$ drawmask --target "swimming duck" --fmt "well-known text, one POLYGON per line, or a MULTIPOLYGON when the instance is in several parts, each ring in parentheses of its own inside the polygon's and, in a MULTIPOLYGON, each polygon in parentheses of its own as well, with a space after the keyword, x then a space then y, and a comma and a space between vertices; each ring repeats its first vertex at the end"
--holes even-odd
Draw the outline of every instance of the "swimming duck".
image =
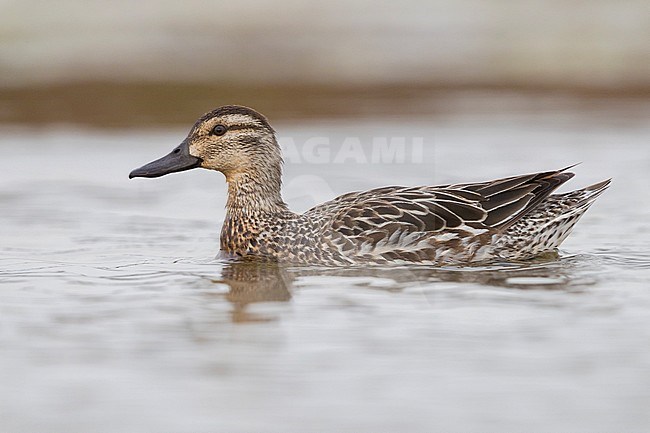
POLYGON ((132 171, 129 176, 152 178, 199 167, 219 171, 224 174, 228 185, 226 212, 220 238, 222 254, 237 258, 304 264, 335 265, 423 263, 432 265, 481 263, 492 261, 524 260, 555 250, 570 233, 575 224, 595 200, 611 184, 608 180, 564 194, 551 194, 574 175, 565 169, 509 177, 485 182, 416 187, 392 186, 345 194, 300 214, 290 211, 281 196, 282 156, 274 131, 265 116, 248 107, 228 105, 209 112, 198 119, 183 142, 168 155, 132 171))

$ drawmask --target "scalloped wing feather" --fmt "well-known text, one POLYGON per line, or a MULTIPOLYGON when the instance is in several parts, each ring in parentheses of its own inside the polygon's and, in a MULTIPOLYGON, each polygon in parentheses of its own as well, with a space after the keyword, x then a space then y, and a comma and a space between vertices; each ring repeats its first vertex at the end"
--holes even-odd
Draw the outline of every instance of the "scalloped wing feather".
POLYGON ((338 249, 341 255, 375 261, 379 259, 424 262, 436 262, 470 261, 484 257, 487 253, 486 249, 493 241, 493 237, 501 233, 533 210, 558 187, 572 177, 573 173, 555 171, 517 176, 480 183, 417 187, 385 187, 358 193, 351 193, 341 196, 310 211, 319 213, 325 211, 333 215, 326 228, 329 243, 338 249))

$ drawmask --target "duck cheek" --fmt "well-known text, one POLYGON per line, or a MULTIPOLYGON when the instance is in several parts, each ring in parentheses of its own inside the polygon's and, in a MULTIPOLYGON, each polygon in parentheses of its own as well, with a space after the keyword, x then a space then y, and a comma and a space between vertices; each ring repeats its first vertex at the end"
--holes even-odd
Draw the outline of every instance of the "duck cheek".
POLYGON ((222 172, 225 168, 224 161, 220 158, 216 158, 211 156, 206 158, 202 159, 201 166, 203 168, 222 172))

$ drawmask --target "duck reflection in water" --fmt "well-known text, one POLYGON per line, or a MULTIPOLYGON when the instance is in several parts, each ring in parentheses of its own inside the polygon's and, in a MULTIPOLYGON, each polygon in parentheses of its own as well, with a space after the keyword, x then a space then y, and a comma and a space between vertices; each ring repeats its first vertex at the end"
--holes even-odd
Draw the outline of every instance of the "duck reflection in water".
MULTIPOLYGON (((453 267, 445 268, 425 266, 385 267, 351 267, 347 268, 319 267, 303 267, 289 266, 271 262, 249 261, 227 261, 224 265, 221 279, 212 282, 227 284, 231 290, 224 297, 233 305, 232 322, 258 322, 275 320, 277 317, 247 311, 249 304, 275 302, 285 303, 291 301, 294 290, 294 284, 297 280, 314 277, 330 279, 332 288, 346 286, 351 290, 359 288, 396 292, 421 288, 428 294, 435 293, 436 284, 449 283, 458 283, 459 289, 466 285, 486 288, 493 287, 518 290, 564 290, 576 293, 595 283, 592 279, 581 277, 572 268, 573 258, 567 257, 561 262, 556 254, 520 263, 499 264, 488 267, 453 267), (389 284, 373 284, 380 280, 389 284)), ((427 294, 428 303, 432 300, 427 294)))
POLYGON ((271 302, 288 302, 291 298, 291 290, 294 277, 288 270, 274 263, 251 261, 234 261, 226 263, 223 269, 221 279, 213 282, 227 284, 230 289, 225 298, 233 305, 232 322, 247 322, 268 321, 273 319, 247 312, 247 306, 254 303, 271 302))

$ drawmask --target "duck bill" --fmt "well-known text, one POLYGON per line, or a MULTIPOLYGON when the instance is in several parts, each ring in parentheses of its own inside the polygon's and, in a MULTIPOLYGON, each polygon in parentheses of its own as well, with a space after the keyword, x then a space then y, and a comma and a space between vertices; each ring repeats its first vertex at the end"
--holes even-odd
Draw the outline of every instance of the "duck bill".
POLYGON ((134 170, 129 174, 129 178, 139 177, 154 178, 162 176, 171 173, 183 171, 198 167, 202 161, 200 158, 190 155, 189 150, 189 144, 185 141, 167 155, 161 158, 134 170))

